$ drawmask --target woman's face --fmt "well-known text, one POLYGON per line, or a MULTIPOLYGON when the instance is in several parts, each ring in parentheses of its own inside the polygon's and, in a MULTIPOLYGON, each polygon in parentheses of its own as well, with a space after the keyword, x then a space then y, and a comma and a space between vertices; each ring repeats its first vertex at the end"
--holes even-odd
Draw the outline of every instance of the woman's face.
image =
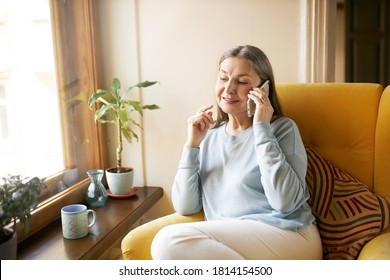
POLYGON ((235 116, 246 115, 246 105, 248 97, 247 96, 250 90, 260 84, 260 79, 259 77, 250 65, 245 59, 234 57, 229 57, 221 63, 217 81, 215 87, 217 103, 224 112, 235 116))

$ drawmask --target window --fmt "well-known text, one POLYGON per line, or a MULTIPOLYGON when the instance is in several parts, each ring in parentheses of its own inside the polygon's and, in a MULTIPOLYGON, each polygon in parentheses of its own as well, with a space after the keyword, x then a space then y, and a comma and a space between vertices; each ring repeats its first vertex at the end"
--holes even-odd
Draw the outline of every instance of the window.
MULTIPOLYGON (((0 46, 0 170, 10 173, 31 176, 46 177, 48 187, 42 195, 39 207, 34 211, 30 226, 29 236, 60 217, 60 208, 67 204, 83 201, 88 181, 86 171, 92 168, 106 168, 106 151, 104 143, 105 135, 103 127, 93 121, 93 112, 87 107, 87 101, 91 93, 97 88, 96 49, 94 26, 96 1, 80 0, 0 0, 0 40, 7 43, 0 46)), ((18 227, 18 242, 27 238, 18 227)))
POLYGON ((1 81, 0 86, 0 112, 1 116, 0 137, 0 165, 1 175, 12 174, 22 174, 26 176, 33 176, 46 177, 63 169, 63 158, 58 101, 53 50, 49 0, 33 1, 19 0, 15 1, 5 0, 0 0, 2 9, 0 33, 0 42, 7 42, 3 46, 2 54, 3 58, 0 62, 1 81))

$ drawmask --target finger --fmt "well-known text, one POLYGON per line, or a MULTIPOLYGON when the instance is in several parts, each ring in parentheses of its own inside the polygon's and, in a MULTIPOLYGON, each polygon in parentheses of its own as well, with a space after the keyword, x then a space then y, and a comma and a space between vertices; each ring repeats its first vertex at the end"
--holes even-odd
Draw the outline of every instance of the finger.
POLYGON ((268 99, 268 97, 265 91, 258 88, 256 88, 253 90, 249 92, 256 96, 263 101, 268 99))
POLYGON ((209 112, 203 114, 203 117, 207 118, 207 119, 210 124, 214 124, 215 122, 213 118, 213 112, 209 111, 209 112))
POLYGON ((212 106, 214 105, 208 105, 201 107, 197 112, 197 113, 201 113, 206 112, 214 107, 212 106))
POLYGON ((266 94, 265 88, 257 87, 253 89, 256 90, 258 91, 266 94))
POLYGON ((207 126, 208 128, 208 123, 202 118, 198 120, 197 125, 197 127, 201 130, 199 131, 203 131, 207 126))
POLYGON ((214 122, 213 117, 212 119, 212 114, 211 112, 209 113, 202 113, 200 116, 202 120, 203 120, 205 124, 209 126, 213 124, 214 122))
POLYGON ((206 126, 208 126, 210 122, 209 120, 206 116, 202 115, 197 115, 197 116, 193 118, 192 124, 193 126, 197 126, 203 130, 206 126))
POLYGON ((261 96, 258 92, 256 93, 253 91, 252 91, 248 94, 248 98, 252 99, 255 103, 256 105, 260 105, 262 103, 261 100, 261 96))
POLYGON ((200 112, 196 114, 197 119, 198 118, 200 117, 206 119, 207 119, 207 121, 211 124, 215 123, 215 122, 212 116, 213 115, 212 111, 200 111, 200 112))

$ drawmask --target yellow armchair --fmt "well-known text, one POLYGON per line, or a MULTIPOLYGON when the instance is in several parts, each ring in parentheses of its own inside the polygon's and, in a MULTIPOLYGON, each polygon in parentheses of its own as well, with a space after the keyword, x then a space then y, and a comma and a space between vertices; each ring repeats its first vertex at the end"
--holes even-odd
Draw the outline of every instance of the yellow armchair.
MULTIPOLYGON (((382 86, 377 84, 349 83, 328 83, 316 84, 303 83, 299 84, 280 84, 276 86, 285 115, 291 118, 297 123, 305 145, 312 148, 337 167, 345 171, 368 187, 370 191, 385 197, 390 197, 390 94, 390 85, 384 90, 382 86)), ((190 222, 203 220, 203 212, 190 216, 182 216, 174 214, 154 220, 131 231, 122 241, 122 251, 124 259, 151 259, 150 246, 155 235, 162 228, 169 224, 190 222)), ((358 259, 385 259, 390 260, 390 226, 365 244, 359 255, 358 259)), ((389 217, 390 205, 384 206, 384 216, 389 217)))
POLYGON ((368 242, 366 244, 361 251, 358 258, 360 260, 390 260, 390 227, 389 227, 377 236, 368 242))
POLYGON ((134 229, 128 233, 122 241, 121 246, 124 259, 147 260, 152 259, 150 249, 153 239, 157 232, 164 227, 172 224, 181 223, 193 222, 200 221, 204 220, 203 212, 197 214, 189 216, 183 216, 175 213, 156 219, 134 229))

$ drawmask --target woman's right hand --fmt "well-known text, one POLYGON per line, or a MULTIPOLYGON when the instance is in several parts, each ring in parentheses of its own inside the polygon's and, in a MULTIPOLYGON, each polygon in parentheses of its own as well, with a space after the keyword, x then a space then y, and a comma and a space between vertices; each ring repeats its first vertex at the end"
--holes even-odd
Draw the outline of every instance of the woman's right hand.
POLYGON ((188 134, 186 144, 187 147, 194 148, 198 148, 205 137, 210 126, 216 122, 213 120, 211 108, 212 109, 214 105, 209 105, 203 107, 198 110, 196 114, 188 119, 188 134))

